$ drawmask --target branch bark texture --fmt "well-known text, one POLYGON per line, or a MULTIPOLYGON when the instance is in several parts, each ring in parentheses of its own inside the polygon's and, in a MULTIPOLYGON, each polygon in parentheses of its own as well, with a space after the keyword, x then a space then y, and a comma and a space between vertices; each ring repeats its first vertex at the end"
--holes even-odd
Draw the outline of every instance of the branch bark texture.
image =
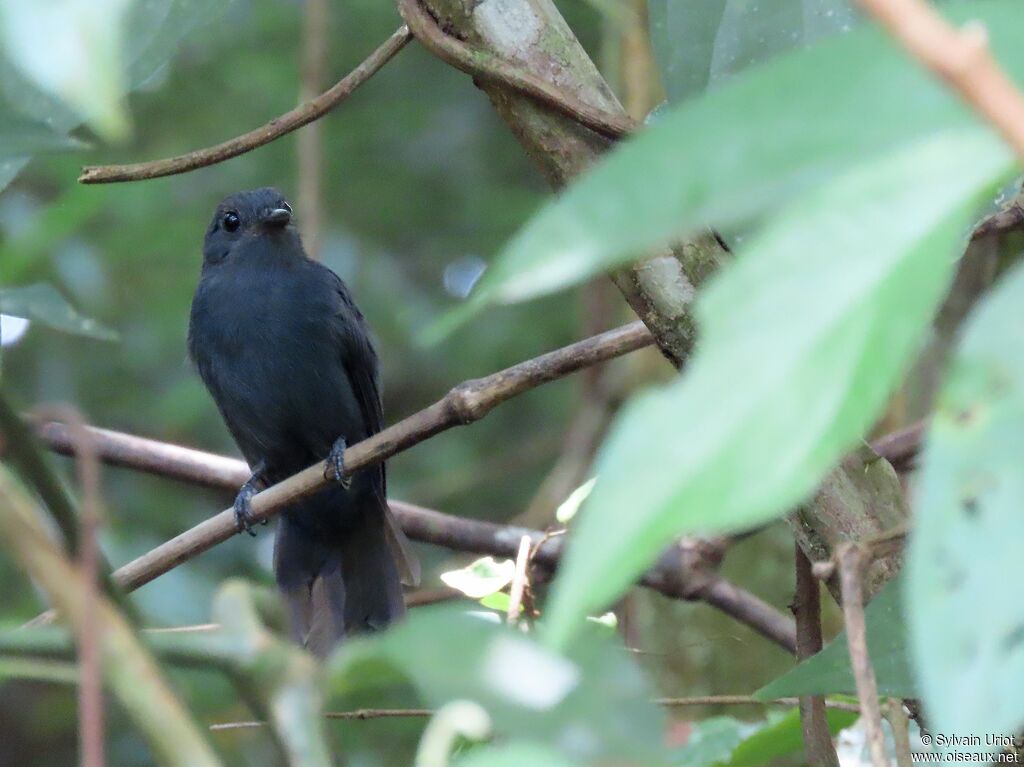
MULTIPOLYGON (((416 38, 446 61, 470 49, 482 64, 463 55, 456 65, 472 74, 506 124, 554 188, 559 188, 594 164, 612 145, 612 139, 571 117, 565 109, 555 109, 532 90, 520 87, 520 72, 547 82, 561 94, 567 94, 606 115, 627 115, 551 0, 398 0, 416 38), (505 76, 495 62, 505 62, 505 76), (412 22, 414 16, 427 16, 412 22)), ((650 254, 645 260, 609 275, 627 301, 650 330, 663 354, 677 367, 682 368, 692 349, 697 335, 690 306, 698 288, 728 257, 729 253, 715 233, 705 232, 674 248, 650 254)), ((797 538, 811 559, 829 558, 836 542, 846 540, 846 531, 876 531, 870 500, 858 485, 845 483, 841 470, 826 479, 824 491, 803 510, 798 529, 809 533, 797 538), (825 545, 825 550, 810 547, 811 542, 825 545), (841 484, 843 493, 831 492, 841 484)), ((901 491, 898 480, 892 473, 883 479, 887 496, 901 491)))

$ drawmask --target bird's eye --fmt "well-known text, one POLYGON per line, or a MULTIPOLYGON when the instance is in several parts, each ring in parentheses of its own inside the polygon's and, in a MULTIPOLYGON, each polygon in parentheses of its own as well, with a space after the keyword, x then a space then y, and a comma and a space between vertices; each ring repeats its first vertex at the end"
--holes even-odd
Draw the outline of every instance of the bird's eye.
POLYGON ((240 219, 237 213, 230 211, 225 213, 222 220, 225 230, 229 232, 234 232, 240 227, 240 219))

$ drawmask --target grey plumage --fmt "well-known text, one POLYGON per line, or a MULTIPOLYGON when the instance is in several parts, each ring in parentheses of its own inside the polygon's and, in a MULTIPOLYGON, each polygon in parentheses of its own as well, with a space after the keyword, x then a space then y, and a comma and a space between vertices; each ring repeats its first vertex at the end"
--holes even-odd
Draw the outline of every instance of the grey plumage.
MULTIPOLYGON (((376 356, 365 321, 344 282, 333 271, 306 256, 286 202, 276 190, 268 188, 235 194, 221 202, 206 234, 202 272, 192 304, 188 351, 250 467, 262 467, 264 483, 274 483, 326 457, 339 436, 352 445, 383 428, 376 356)), ((289 608, 295 637, 322 656, 348 633, 380 629, 405 612, 397 558, 406 558, 401 536, 387 508, 384 464, 355 474, 347 488, 337 483, 284 509, 281 515, 275 548, 275 575, 289 608)))

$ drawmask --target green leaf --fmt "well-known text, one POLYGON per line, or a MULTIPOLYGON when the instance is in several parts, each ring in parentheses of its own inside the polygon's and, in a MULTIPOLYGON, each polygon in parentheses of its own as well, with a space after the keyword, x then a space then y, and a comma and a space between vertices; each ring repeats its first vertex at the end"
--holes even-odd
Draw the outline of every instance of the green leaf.
POLYGON ((504 613, 508 611, 510 604, 510 594, 498 591, 487 595, 479 599, 479 603, 483 606, 504 613))
POLYGON ((445 572, 440 575, 441 580, 448 586, 462 592, 471 598, 478 599, 498 592, 510 583, 514 577, 515 563, 511 560, 496 561, 492 556, 486 556, 475 561, 464 568, 445 572))
POLYGON ((90 2, 75 0, 51 0, 47 2, 27 3, 16 0, 0 0, 0 28, 7 57, 22 73, 44 91, 61 99, 99 134, 112 139, 124 138, 128 131, 128 119, 122 103, 126 88, 122 49, 125 16, 132 0, 94 0, 90 2))
POLYGON ((727 761, 746 736, 758 729, 758 725, 739 721, 729 717, 713 717, 696 723, 686 745, 673 753, 673 767, 707 767, 727 761))
MULTIPOLYGON (((507 245, 482 278, 469 308, 525 300, 571 286, 701 227, 712 226, 727 230, 750 221, 841 171, 872 160, 881 153, 940 132, 978 123, 961 102, 875 28, 866 28, 778 58, 742 74, 703 97, 672 108, 542 209, 507 245)), ((1024 79, 1024 15, 1017 0, 978 0, 958 5, 953 20, 972 18, 986 23, 999 60, 1017 79, 1024 79)))
POLYGON ((453 767, 572 767, 577 763, 569 760, 550 748, 527 742, 511 742, 503 745, 474 749, 470 754, 453 762, 453 767))
POLYGON ((117 334, 94 320, 81 316, 63 297, 54 287, 48 284, 39 283, 23 287, 0 289, 0 313, 26 318, 43 324, 66 333, 85 336, 103 340, 117 340, 117 334))
POLYGON ((1020 545, 1024 535, 1024 321, 1024 268, 1018 266, 997 285, 968 321, 927 436, 916 500, 916 524, 907 564, 908 584, 906 594, 912 652, 930 724, 936 732, 964 734, 1015 733, 1024 723, 1024 604, 1020 601, 1019 585, 1024 579, 1024 564, 1020 545))
POLYGON ((703 339, 687 373, 674 383, 638 397, 620 414, 599 454, 596 469, 599 480, 576 523, 548 610, 550 639, 562 647, 587 613, 606 607, 628 587, 677 534, 737 530, 777 517, 810 494, 827 470, 867 432, 917 347, 949 282, 957 249, 979 199, 1013 166, 1010 153, 992 134, 978 130, 945 134, 856 169, 785 210, 698 299, 697 310, 703 339))
POLYGON ((705 0, 693 3, 683 3, 672 0, 652 0, 649 4, 651 38, 667 92, 671 101, 678 102, 697 94, 744 69, 763 62, 791 48, 812 43, 824 36, 850 30, 857 18, 852 0, 774 0, 768 4, 760 0, 705 0))
MULTIPOLYGON (((798 708, 782 714, 772 714, 762 723, 743 722, 727 717, 716 717, 704 720, 696 724, 687 745, 673 753, 673 767, 755 767, 789 755, 801 752, 804 746, 798 708)), ((854 723, 858 717, 854 713, 830 709, 827 713, 828 727, 832 735, 854 723)))
MULTIPOLYGON (((804 741, 801 727, 799 710, 795 708, 781 716, 774 716, 762 727, 741 742, 733 751, 730 758, 723 763, 729 767, 751 767, 771 763, 782 757, 802 752, 804 748, 804 741)), ((851 725, 858 719, 859 715, 855 713, 828 708, 826 715, 830 733, 834 734, 851 725)))
MULTIPOLYGON (((902 606, 903 577, 899 576, 888 583, 866 607, 865 616, 868 650, 881 695, 889 697, 916 698, 919 692, 909 662, 907 633, 902 606)), ((806 695, 856 694, 855 682, 850 665, 848 645, 844 631, 818 653, 795 667, 756 692, 754 697, 763 700, 806 695)))
POLYGON ((414 610, 403 623, 383 634, 346 642, 329 667, 328 692, 336 697, 330 705, 347 705, 337 698, 407 680, 425 704, 436 709, 453 700, 471 700, 483 706, 493 720, 496 738, 526 738, 557 748, 564 756, 590 763, 597 759, 618 763, 652 765, 664 764, 665 753, 661 744, 665 723, 664 712, 650 700, 651 693, 633 661, 618 643, 593 632, 584 632, 568 657, 553 653, 525 634, 447 606, 414 610))
POLYGON ((42 123, 9 113, 0 102, 0 163, 28 155, 47 152, 63 151, 84 147, 82 143, 42 123))

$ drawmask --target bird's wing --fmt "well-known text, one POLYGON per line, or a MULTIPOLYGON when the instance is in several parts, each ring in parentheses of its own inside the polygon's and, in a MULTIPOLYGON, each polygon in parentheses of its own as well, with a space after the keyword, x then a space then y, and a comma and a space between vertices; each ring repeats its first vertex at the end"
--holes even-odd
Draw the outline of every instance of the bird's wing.
MULTIPOLYGON (((321 267, 333 277, 339 299, 336 321, 344 366, 362 415, 369 436, 383 429, 383 414, 378 382, 379 363, 364 317, 356 306, 344 282, 327 267, 321 267)), ((412 587, 419 586, 421 572, 420 563, 411 549, 411 545, 394 516, 387 502, 385 465, 378 464, 380 480, 378 490, 385 517, 385 529, 389 546, 396 560, 403 584, 412 587)))

